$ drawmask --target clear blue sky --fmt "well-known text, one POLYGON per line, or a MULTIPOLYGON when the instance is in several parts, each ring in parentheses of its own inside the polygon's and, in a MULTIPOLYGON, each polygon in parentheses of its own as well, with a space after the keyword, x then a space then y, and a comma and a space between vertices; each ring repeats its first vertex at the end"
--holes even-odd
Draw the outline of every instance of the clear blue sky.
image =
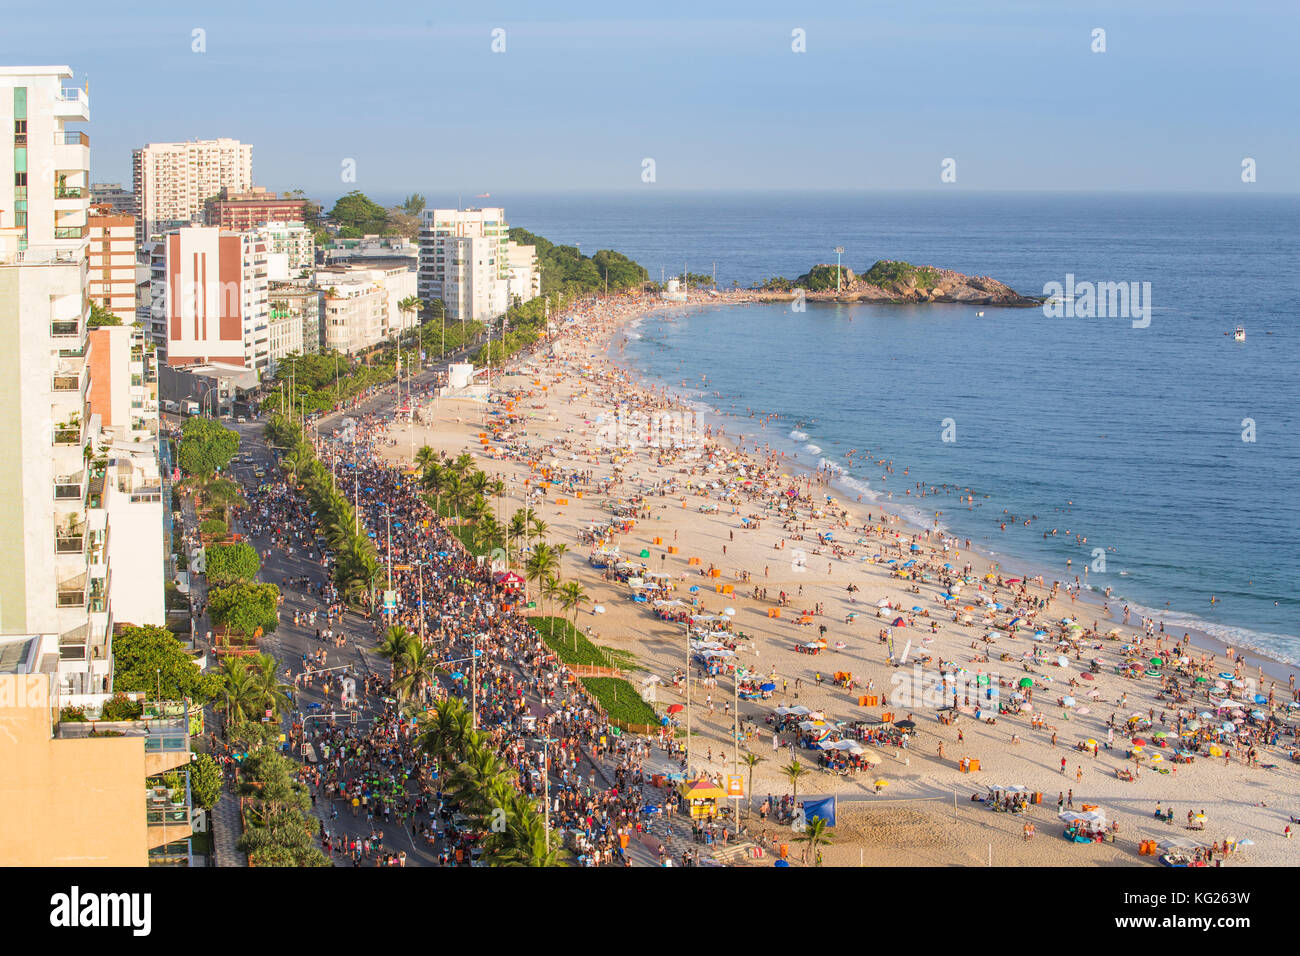
POLYGON ((354 187, 382 197, 413 190, 439 196, 500 190, 671 189, 939 189, 940 162, 955 157, 958 189, 1300 191, 1300 130, 1295 99, 1300 83, 1300 2, 1129 0, 1080 3, 1067 0, 835 0, 807 5, 751 0, 733 3, 476 2, 471 4, 277 0, 203 3, 191 12, 64 0, 6 10, 0 63, 69 65, 91 83, 93 179, 130 183, 130 149, 145 142, 231 135, 254 145, 254 179, 272 190, 301 186, 324 199, 354 187), (1239 174, 1243 156, 1258 161, 1258 183, 1243 188, 1239 174), (655 188, 639 180, 645 156, 657 162, 655 188), (339 179, 344 158, 358 162, 355 187, 339 179), (794 28, 806 30, 807 53, 790 50, 794 28), (1106 53, 1090 51, 1095 27, 1106 29, 1106 53), (493 54, 491 30, 506 30, 506 52, 493 54), (194 28, 206 30, 206 53, 191 52, 194 28))

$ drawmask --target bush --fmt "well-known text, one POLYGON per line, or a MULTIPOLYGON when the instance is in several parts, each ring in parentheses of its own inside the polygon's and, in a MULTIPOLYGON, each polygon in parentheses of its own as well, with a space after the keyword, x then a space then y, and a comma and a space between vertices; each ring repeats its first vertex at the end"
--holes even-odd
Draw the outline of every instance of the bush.
POLYGON ((128 697, 123 693, 119 692, 103 704, 101 710, 101 719, 105 721, 125 721, 138 719, 142 713, 142 705, 128 697))
POLYGON ((212 591, 209 597, 209 612, 213 623, 249 637, 257 637, 259 629, 263 635, 274 631, 278 623, 277 611, 279 591, 274 584, 237 581, 229 585, 212 591))
POLYGON ((571 666, 579 665, 609 666, 608 661, 599 649, 567 619, 560 617, 533 617, 529 621, 542 637, 547 646, 566 664, 571 666))
POLYGON ((209 810, 215 806, 221 796, 223 781, 222 771, 214 758, 206 753, 197 753, 190 765, 190 786, 192 798, 197 806, 209 810))
POLYGON ((632 724, 654 726, 659 723, 659 718, 653 708, 643 700, 633 686, 627 681, 617 678, 582 678, 582 684, 599 702, 610 718, 625 724, 632 724))
POLYGON ((209 583, 218 585, 239 581, 251 581, 255 579, 260 569, 260 562, 256 551, 251 545, 244 543, 227 545, 211 545, 205 551, 206 573, 209 583))
POLYGON ((202 521, 199 526, 199 531, 203 536, 221 539, 225 537, 228 532, 228 528, 227 524, 224 520, 217 518, 210 518, 202 521))
POLYGON ((60 721, 73 722, 87 722, 87 718, 84 706, 64 706, 60 712, 60 721))

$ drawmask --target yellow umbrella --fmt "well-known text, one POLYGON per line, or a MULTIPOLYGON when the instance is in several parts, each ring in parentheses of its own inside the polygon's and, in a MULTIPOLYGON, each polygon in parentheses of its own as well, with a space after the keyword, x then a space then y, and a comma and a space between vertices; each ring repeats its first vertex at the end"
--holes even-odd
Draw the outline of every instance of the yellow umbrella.
POLYGON ((875 781, 874 786, 881 787, 888 786, 889 782, 882 779, 875 781))

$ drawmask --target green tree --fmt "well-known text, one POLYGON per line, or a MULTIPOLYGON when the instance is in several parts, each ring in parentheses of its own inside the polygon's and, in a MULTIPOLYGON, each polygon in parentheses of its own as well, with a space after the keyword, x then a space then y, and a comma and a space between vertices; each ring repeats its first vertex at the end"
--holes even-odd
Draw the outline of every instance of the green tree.
POLYGON ((253 581, 261 568, 257 552, 251 545, 242 542, 228 545, 210 545, 205 549, 206 575, 210 584, 219 585, 240 581, 253 581))
POLYGON ((359 191, 354 190, 339 199, 329 213, 329 218, 345 229, 354 230, 358 236, 367 233, 376 234, 382 232, 387 220, 386 209, 372 201, 359 191))
POLYGON ((798 760, 792 760, 791 763, 780 769, 781 773, 790 781, 792 788, 792 798, 797 802, 797 788, 799 780, 809 772, 809 768, 799 763, 798 760))
POLYGON ((806 863, 811 855, 817 866, 821 865, 817 850, 819 845, 831 845, 833 841, 828 829, 827 821, 821 817, 814 817, 808 820, 803 831, 794 838, 805 845, 800 856, 806 863))
POLYGON ((417 193, 413 193, 406 198, 401 207, 408 215, 417 216, 426 208, 426 198, 421 194, 417 193))
POLYGON ((274 584, 238 581, 227 586, 211 591, 209 597, 209 612, 214 623, 227 629, 251 637, 257 636, 259 628, 262 634, 268 634, 275 630, 278 622, 277 613, 279 590, 274 584))
POLYGON ((215 420, 198 417, 190 417, 182 428, 181 442, 177 458, 180 469, 188 475, 206 478, 227 467, 231 459, 239 450, 239 433, 226 428, 215 420))
POLYGON ((91 314, 87 324, 87 328, 96 328, 108 326, 121 326, 123 323, 121 318, 95 302, 91 302, 91 314))
POLYGON ((748 769, 748 804, 747 813, 752 816, 753 788, 753 775, 754 769, 758 763, 763 762, 766 758, 748 751, 741 758, 741 762, 745 764, 748 769))
POLYGON ((216 675, 205 675, 180 641, 166 628, 151 625, 139 626, 127 625, 112 637, 114 661, 114 689, 125 693, 144 692, 151 698, 160 693, 164 700, 177 700, 188 698, 200 706, 211 700, 221 691, 221 679, 216 675))
POLYGON ((206 810, 211 810, 220 799, 223 783, 222 771, 214 758, 207 753, 195 753, 189 766, 191 794, 196 804, 206 810))

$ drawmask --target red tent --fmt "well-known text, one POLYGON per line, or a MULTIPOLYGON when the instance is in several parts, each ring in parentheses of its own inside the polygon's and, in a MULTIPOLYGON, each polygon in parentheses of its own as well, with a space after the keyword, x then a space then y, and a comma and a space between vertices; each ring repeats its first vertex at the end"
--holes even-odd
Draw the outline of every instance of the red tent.
POLYGON ((524 578, 516 573, 508 571, 497 572, 494 576, 494 581, 499 584, 509 587, 521 587, 524 583, 524 578))

